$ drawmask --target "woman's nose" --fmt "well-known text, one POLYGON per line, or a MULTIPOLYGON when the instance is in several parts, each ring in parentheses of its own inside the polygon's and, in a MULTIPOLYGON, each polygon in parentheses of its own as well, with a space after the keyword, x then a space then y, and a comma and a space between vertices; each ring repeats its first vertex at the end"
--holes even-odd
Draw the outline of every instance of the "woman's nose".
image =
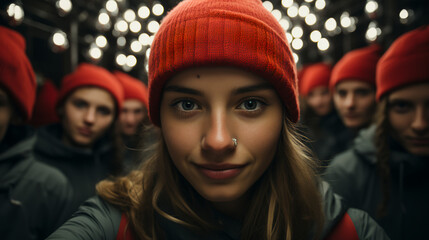
POLYGON ((418 107, 414 116, 411 126, 414 131, 419 132, 425 132, 429 130, 429 123, 428 110, 423 107, 418 107))
POLYGON ((222 111, 218 111, 215 113, 211 113, 211 116, 207 119, 209 119, 209 124, 206 124, 207 128, 201 142, 203 150, 216 152, 220 153, 230 151, 235 148, 232 138, 235 137, 231 135, 230 128, 228 123, 227 114, 222 111))
POLYGON ((84 119, 85 123, 89 124, 93 124, 95 122, 96 116, 96 110, 91 108, 90 108, 85 112, 84 119))

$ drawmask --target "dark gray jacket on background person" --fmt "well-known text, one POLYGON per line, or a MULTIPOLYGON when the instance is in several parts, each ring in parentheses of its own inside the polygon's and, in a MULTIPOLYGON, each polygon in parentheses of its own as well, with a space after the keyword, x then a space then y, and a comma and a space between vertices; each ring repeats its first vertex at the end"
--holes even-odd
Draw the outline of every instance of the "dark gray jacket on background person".
POLYGON ((82 203, 89 198, 95 195, 95 187, 96 183, 110 175, 110 165, 114 156, 111 143, 107 139, 103 139, 99 142, 91 149, 87 149, 69 146, 65 145, 62 141, 62 136, 63 130, 61 124, 53 124, 39 128, 37 134, 37 140, 35 146, 35 156, 41 161, 58 169, 64 173, 72 185, 74 192, 73 203, 71 211, 75 212, 82 203))
POLYGON ((325 168, 329 163, 330 160, 336 155, 350 148, 356 135, 352 129, 346 127, 343 123, 337 112, 334 110, 322 117, 308 114, 308 119, 303 119, 304 128, 305 127, 309 128, 303 130, 307 138, 308 136, 308 142, 305 144, 310 147, 318 159, 320 159, 322 167, 321 171, 323 172, 325 168))
POLYGON ((389 143, 390 151, 390 159, 391 185, 389 202, 387 210, 387 215, 381 218, 377 218, 377 209, 383 197, 383 193, 381 189, 381 181, 378 174, 376 154, 376 149, 374 144, 375 126, 373 126, 368 129, 361 131, 360 135, 355 141, 353 148, 335 157, 326 171, 324 179, 330 183, 336 193, 343 196, 345 200, 352 207, 361 209, 369 213, 385 230, 391 239, 428 239, 427 228, 429 224, 429 159, 413 155, 407 152, 395 141, 391 138, 389 143))
MULTIPOLYGON (((49 236, 48 240, 70 239, 79 240, 104 240, 127 239, 119 237, 122 233, 117 234, 124 216, 117 208, 98 197, 94 197, 84 203, 69 221, 68 221, 55 232, 49 236)), ((383 230, 368 214, 360 210, 347 208, 342 199, 337 195, 333 193, 331 187, 326 183, 322 183, 320 188, 324 201, 325 224, 323 230, 322 239, 326 238, 338 225, 337 225, 346 213, 352 221, 358 238, 361 239, 382 240, 389 239, 383 230)), ((168 220, 156 214, 156 217, 166 239, 185 240, 195 240, 199 239, 216 240, 240 240, 240 235, 241 225, 239 221, 226 216, 216 211, 215 216, 225 227, 221 230, 201 236, 179 224, 168 220)))
POLYGON ((65 210, 70 208, 73 193, 71 186, 64 175, 56 169, 40 162, 36 161, 32 151, 35 140, 35 136, 30 128, 26 127, 17 127, 9 125, 8 129, 4 138, 0 144, 0 238, 6 240, 29 239, 44 239, 59 226, 69 218, 71 214, 65 210))

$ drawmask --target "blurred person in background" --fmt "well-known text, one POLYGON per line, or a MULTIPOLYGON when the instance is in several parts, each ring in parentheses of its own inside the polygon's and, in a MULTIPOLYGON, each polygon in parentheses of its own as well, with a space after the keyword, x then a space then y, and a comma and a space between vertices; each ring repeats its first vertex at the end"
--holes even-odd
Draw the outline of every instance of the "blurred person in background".
POLYGON ((302 108, 304 109, 301 122, 304 124, 304 133, 307 126, 308 130, 306 134, 309 139, 309 145, 313 150, 317 157, 321 161, 323 166, 327 165, 329 159, 348 148, 352 135, 343 124, 334 108, 332 98, 329 87, 329 82, 331 75, 331 66, 326 63, 317 63, 307 66, 301 75, 299 92, 303 103, 302 108))
POLYGON ((36 90, 36 81, 32 66, 25 53, 26 43, 24 38, 16 31, 0 26, 0 141, 0 238, 8 240, 25 239, 44 239, 70 216, 70 212, 65 211, 70 207, 73 194, 72 188, 67 179, 60 171, 36 160, 32 150, 36 140, 34 132, 31 127, 23 125, 31 118, 35 100, 36 90))
POLYGON ((376 117, 376 125, 361 131, 352 149, 336 157, 328 168, 324 177, 332 186, 335 192, 343 196, 346 202, 353 207, 363 209, 372 215, 386 231, 391 239, 427 239, 427 233, 429 206, 429 110, 429 26, 426 25, 400 36, 390 47, 378 62, 376 78, 378 107, 376 117))
POLYGON ((382 53, 382 48, 375 44, 370 46, 351 51, 344 55, 334 66, 329 84, 332 92, 335 106, 345 126, 353 131, 355 137, 359 130, 369 126, 373 121, 376 106, 375 95, 376 90, 375 85, 375 79, 376 65, 382 53))
POLYGON ((127 173, 135 169, 143 162, 145 157, 147 154, 147 148, 150 147, 151 143, 155 141, 153 133, 149 119, 147 110, 148 108, 148 94, 146 85, 141 81, 129 75, 119 71, 115 71, 114 74, 122 85, 124 92, 124 100, 118 123, 120 127, 124 148, 123 154, 124 158, 124 173, 127 173))
POLYGON ((123 90, 121 85, 115 77, 108 71, 101 67, 86 63, 81 63, 76 70, 63 78, 56 109, 60 119, 60 123, 45 126, 38 129, 35 153, 40 160, 61 170, 69 179, 74 188, 73 211, 84 201, 95 194, 95 186, 97 182, 109 176, 120 174, 123 170, 122 163, 120 134, 117 130, 116 123, 123 100, 123 90))
POLYGON ((36 95, 36 100, 34 108, 32 117, 29 124, 37 128, 42 126, 51 124, 59 122, 59 119, 55 109, 59 93, 58 89, 51 80, 46 79, 39 88, 36 95))

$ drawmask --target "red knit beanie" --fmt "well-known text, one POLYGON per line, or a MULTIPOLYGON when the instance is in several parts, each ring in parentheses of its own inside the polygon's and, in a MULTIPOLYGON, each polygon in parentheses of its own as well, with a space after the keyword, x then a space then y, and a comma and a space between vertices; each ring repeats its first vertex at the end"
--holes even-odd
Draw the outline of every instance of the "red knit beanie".
POLYGON ((329 81, 331 74, 331 66, 325 63, 318 63, 307 66, 305 69, 305 72, 303 73, 301 78, 300 81, 300 87, 299 91, 301 95, 306 96, 311 92, 314 88, 322 86, 329 87, 329 81))
POLYGON ((378 101, 385 94, 396 88, 413 83, 429 82, 429 25, 426 25, 401 36, 395 40, 380 60, 377 66, 377 91, 376 96, 378 101))
POLYGON ((149 114, 152 121, 155 125, 160 126, 159 117, 161 94, 166 81, 183 70, 194 67, 211 66, 228 66, 237 67, 254 73, 268 80, 277 91, 286 108, 286 113, 291 121, 296 122, 299 118, 299 113, 296 84, 296 70, 293 56, 286 39, 285 32, 271 13, 264 8, 260 0, 186 0, 181 2, 164 18, 152 44, 149 61, 149 114))
POLYGON ((109 92, 113 97, 116 102, 117 106, 117 114, 119 114, 119 110, 121 109, 124 97, 123 89, 121 85, 114 75, 105 69, 101 67, 94 65, 86 63, 81 63, 78 67, 74 72, 68 75, 63 78, 62 85, 59 93, 59 97, 58 101, 57 106, 63 103, 65 99, 71 92, 80 87, 86 87, 90 86, 97 87, 101 88, 109 92))
POLYGON ((25 121, 29 120, 31 117, 36 95, 36 81, 34 72, 31 64, 25 52, 26 46, 25 39, 17 32, 0 25, 0 87, 5 90, 20 110, 22 116, 25 121))
POLYGON ((49 80, 46 80, 40 89, 37 94, 34 108, 33 115, 30 121, 30 124, 36 127, 53 123, 60 121, 55 110, 59 92, 55 85, 49 80))
POLYGON ((129 75, 119 71, 116 71, 112 74, 114 74, 122 85, 124 92, 124 100, 131 99, 135 99, 143 103, 148 109, 148 93, 146 85, 141 81, 137 79, 132 77, 129 75))
POLYGON ((382 54, 382 50, 380 46, 376 44, 370 46, 354 50, 349 52, 342 57, 333 68, 331 77, 330 82, 330 88, 332 89, 340 82, 351 79, 369 83, 370 84, 375 85, 376 65, 382 54))

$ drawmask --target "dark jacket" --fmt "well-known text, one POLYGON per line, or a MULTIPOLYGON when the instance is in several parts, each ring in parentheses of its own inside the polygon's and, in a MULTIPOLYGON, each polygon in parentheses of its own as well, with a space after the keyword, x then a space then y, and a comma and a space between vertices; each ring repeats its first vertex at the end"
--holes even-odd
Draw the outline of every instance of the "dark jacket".
POLYGON ((303 119, 303 125, 309 129, 304 131, 305 135, 310 139, 308 144, 315 154, 317 158, 321 160, 322 166, 327 166, 332 158, 336 155, 346 150, 351 146, 356 135, 353 131, 345 126, 336 111, 332 111, 327 115, 322 117, 314 116, 312 117, 308 116, 309 119, 303 119))
POLYGON ((324 179, 331 184, 335 192, 343 196, 350 206, 367 211, 385 229, 387 234, 393 239, 423 239, 427 238, 426 226, 429 226, 429 219, 427 215, 429 212, 429 159, 412 155, 408 153, 397 143, 391 139, 389 144, 390 148, 390 160, 391 181, 390 198, 387 215, 379 219, 376 215, 377 208, 382 198, 382 194, 379 175, 378 175, 376 163, 376 149, 374 143, 375 125, 361 132, 360 136, 356 140, 353 148, 334 158, 327 170, 324 179))
POLYGON ((71 216, 64 210, 70 207, 73 192, 71 186, 64 175, 56 169, 35 160, 32 150, 35 140, 35 136, 29 128, 9 126, 7 132, 0 145, 0 238, 13 240, 20 239, 44 239, 71 216))
MULTIPOLYGON (((80 207, 79 211, 75 213, 73 217, 48 238, 50 240, 61 239, 90 240, 109 240, 120 239, 118 233, 121 223, 121 212, 98 197, 96 197, 86 202, 80 207)), ((328 184, 322 182, 321 189, 324 199, 325 222, 322 239, 329 235, 335 228, 346 212, 350 217, 353 223, 359 239, 375 239, 379 240, 388 239, 383 230, 365 213, 356 209, 347 209, 339 196, 333 194, 328 184)), ((166 239, 191 240, 195 239, 220 240, 236 240, 240 239, 240 231, 241 227, 240 223, 225 216, 219 215, 219 220, 224 228, 220 231, 215 233, 211 233, 206 236, 197 235, 189 229, 158 216, 158 220, 161 228, 164 232, 166 239)))
POLYGON ((65 145, 62 141, 63 130, 60 124, 55 124, 38 128, 37 139, 35 146, 35 154, 37 159, 57 168, 65 174, 73 186, 74 194, 72 212, 75 212, 82 203, 89 198, 95 195, 95 186, 97 182, 109 176, 110 172, 111 162, 113 158, 112 144, 106 140, 98 143, 91 149, 78 148, 65 145))

